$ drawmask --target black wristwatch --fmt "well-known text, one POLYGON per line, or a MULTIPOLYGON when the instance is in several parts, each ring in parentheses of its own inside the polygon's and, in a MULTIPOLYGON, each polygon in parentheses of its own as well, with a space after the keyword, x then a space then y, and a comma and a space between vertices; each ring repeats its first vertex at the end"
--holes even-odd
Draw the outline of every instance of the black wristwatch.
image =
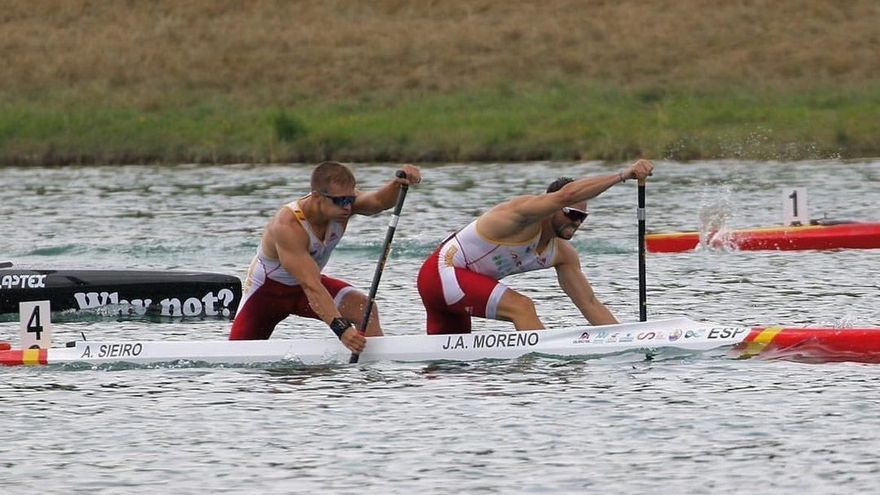
POLYGON ((341 341, 343 335, 349 328, 354 326, 354 322, 342 317, 338 317, 333 319, 330 325, 331 330, 335 333, 341 341))

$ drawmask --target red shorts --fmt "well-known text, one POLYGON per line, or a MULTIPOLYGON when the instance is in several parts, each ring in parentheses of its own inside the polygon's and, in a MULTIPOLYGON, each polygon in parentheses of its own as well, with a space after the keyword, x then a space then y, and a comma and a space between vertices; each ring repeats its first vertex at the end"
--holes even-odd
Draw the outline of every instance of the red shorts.
POLYGON ((443 269, 454 271, 454 277, 441 277, 439 263, 440 246, 423 264, 418 275, 417 287, 426 311, 427 324, 426 329, 428 334, 458 334, 471 332, 471 316, 495 319, 496 304, 507 287, 493 278, 459 267, 443 269), (465 296, 450 304, 444 295, 443 283, 456 285, 465 296))
MULTIPOLYGON (((283 284, 271 279, 267 279, 245 298, 235 317, 230 334, 229 340, 264 340, 270 337, 276 325, 289 315, 296 315, 316 319, 320 319, 312 309, 302 287, 298 285, 292 286, 283 284)), ((339 294, 351 286, 346 282, 322 275, 321 282, 335 300, 339 294)))

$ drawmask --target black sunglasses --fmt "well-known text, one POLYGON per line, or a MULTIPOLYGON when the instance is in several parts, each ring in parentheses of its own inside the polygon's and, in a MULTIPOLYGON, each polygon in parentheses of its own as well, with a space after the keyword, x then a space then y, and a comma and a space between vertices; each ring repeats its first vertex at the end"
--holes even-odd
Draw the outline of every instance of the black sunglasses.
POLYGON ((357 196, 352 195, 348 196, 335 196, 331 195, 321 192, 319 192, 320 195, 331 200, 333 204, 341 208, 348 206, 353 204, 357 196))
POLYGON ((578 222, 582 222, 589 216, 588 212, 581 210, 573 208, 567 207, 563 207, 562 211, 566 217, 573 221, 578 222))

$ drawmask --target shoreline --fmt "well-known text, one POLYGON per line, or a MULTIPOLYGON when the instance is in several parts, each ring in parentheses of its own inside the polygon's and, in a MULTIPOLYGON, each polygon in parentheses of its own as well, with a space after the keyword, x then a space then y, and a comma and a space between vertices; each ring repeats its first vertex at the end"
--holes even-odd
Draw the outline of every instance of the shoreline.
POLYGON ((680 161, 715 158, 786 160, 880 156, 880 44, 875 33, 880 8, 874 0, 706 3, 702 0, 667 2, 622 2, 554 0, 516 2, 455 0, 421 3, 378 0, 371 2, 251 2, 244 5, 206 0, 131 3, 9 0, 0 19, 0 88, 0 165, 147 163, 313 162, 329 158, 346 161, 476 162, 547 160, 627 160, 641 155, 680 161))
POLYGON ((682 162, 706 159, 781 160, 866 158, 880 156, 880 85, 858 91, 835 88, 796 93, 776 90, 698 93, 681 90, 658 92, 574 85, 550 89, 500 88, 403 99, 394 103, 307 101, 295 106, 256 106, 222 95, 167 94, 147 107, 60 95, 44 99, 39 107, 29 98, 6 95, 0 102, 7 111, 0 114, 0 166, 95 164, 195 163, 200 164, 316 162, 329 159, 351 162, 476 163, 569 160, 625 161, 642 156, 682 162))

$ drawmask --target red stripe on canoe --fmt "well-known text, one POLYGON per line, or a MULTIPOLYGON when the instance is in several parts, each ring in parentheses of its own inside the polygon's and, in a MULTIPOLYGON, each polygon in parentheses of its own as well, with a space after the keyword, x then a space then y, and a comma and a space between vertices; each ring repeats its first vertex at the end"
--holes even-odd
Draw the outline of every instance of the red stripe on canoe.
POLYGON ((743 341, 733 349, 746 358, 760 353, 761 357, 789 359, 814 362, 825 362, 848 361, 868 363, 880 363, 880 328, 801 328, 755 327, 743 341))
MULTIPOLYGON (((794 250, 825 249, 867 249, 880 248, 880 223, 842 223, 833 225, 821 225, 743 229, 731 231, 722 239, 710 239, 709 245, 717 248, 725 244, 740 250, 794 250)), ((646 247, 649 252, 680 252, 695 249, 699 243, 699 232, 682 232, 678 233, 646 234, 646 247)))
POLYGON ((40 365, 47 364, 47 349, 32 349, 30 350, 0 350, 0 366, 40 365))

